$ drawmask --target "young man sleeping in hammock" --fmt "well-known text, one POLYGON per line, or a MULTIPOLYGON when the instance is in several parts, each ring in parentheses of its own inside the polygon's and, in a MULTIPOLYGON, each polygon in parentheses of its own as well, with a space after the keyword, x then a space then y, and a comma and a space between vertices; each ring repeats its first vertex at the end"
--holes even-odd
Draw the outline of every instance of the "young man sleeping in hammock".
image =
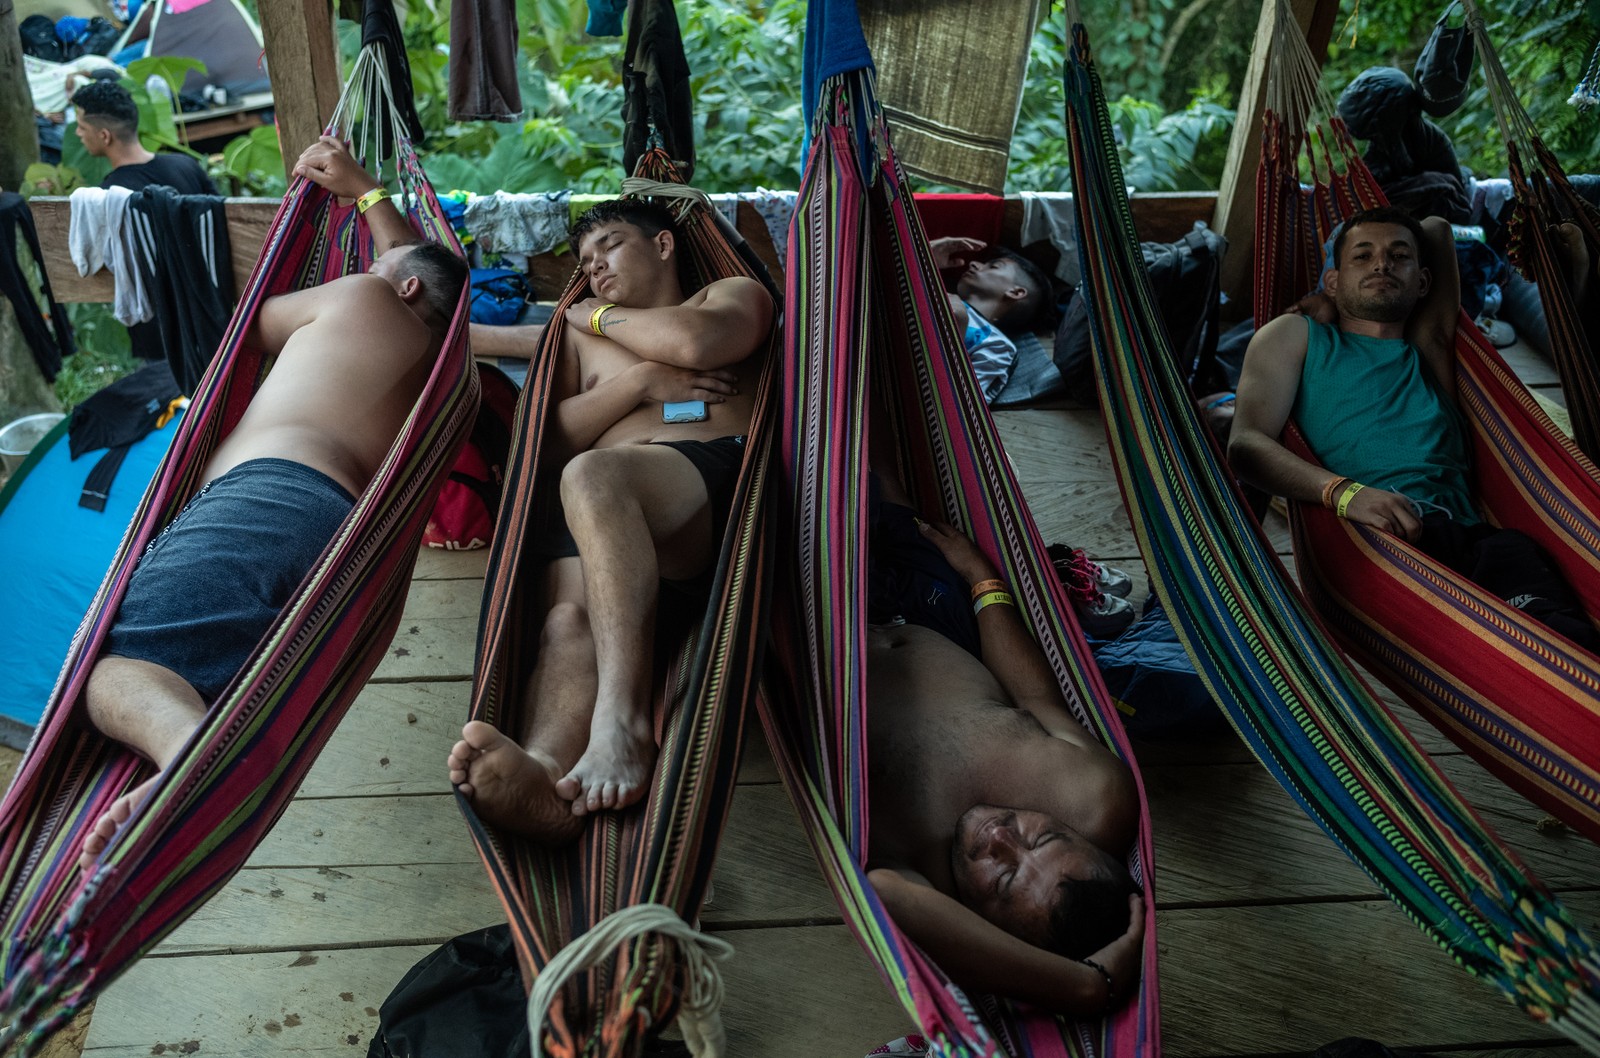
POLYGON ((875 478, 869 520, 867 679, 869 830, 868 877, 897 924, 958 984, 1078 1016, 1099 1016, 1136 991, 1144 933, 1144 903, 1124 864, 1140 823, 1137 791, 1130 770, 1070 715, 1050 666, 1020 618, 993 566, 971 541, 949 527, 916 519, 894 481, 875 478))
MULTIPOLYGON (((142 555, 85 691, 89 719, 104 735, 123 743, 164 769, 177 756, 328 543, 392 445, 432 371, 468 272, 464 261, 441 246, 421 242, 390 202, 366 210, 380 253, 368 272, 264 300, 246 340, 278 358, 235 427, 218 445, 204 471, 205 485, 142 555)), ((325 140, 302 155, 298 170, 341 194, 357 197, 376 184, 333 140, 325 140)), ((85 838, 80 863, 89 867, 156 780, 152 778, 116 801, 85 838)))
POLYGON ((570 238, 593 295, 567 310, 554 387, 556 400, 547 440, 561 469, 558 495, 543 502, 547 525, 530 546, 549 562, 543 578, 544 617, 535 666, 526 685, 523 729, 504 733, 483 722, 469 722, 447 759, 450 776, 486 821, 549 844, 577 837, 588 812, 625 807, 641 798, 655 766, 652 653, 658 596, 663 583, 703 598, 702 577, 716 560, 743 454, 762 359, 775 305, 760 283, 746 277, 724 278, 686 295, 680 278, 677 235, 668 211, 644 202, 621 200, 599 204, 576 220, 570 238))
POLYGON ((1451 227, 1439 217, 1420 223, 1401 210, 1385 207, 1354 214, 1333 241, 1333 265, 1323 276, 1326 295, 1302 302, 1315 316, 1285 313, 1261 328, 1249 344, 1238 391, 1228 455, 1241 478, 1273 494, 1333 508, 1340 516, 1402 537, 1432 557, 1589 650, 1600 648, 1600 640, 1575 594, 1547 554, 1527 535, 1485 524, 1473 501, 1465 423, 1456 405, 1453 361, 1460 291, 1451 227), (1290 453, 1277 439, 1291 414, 1324 468, 1290 453))

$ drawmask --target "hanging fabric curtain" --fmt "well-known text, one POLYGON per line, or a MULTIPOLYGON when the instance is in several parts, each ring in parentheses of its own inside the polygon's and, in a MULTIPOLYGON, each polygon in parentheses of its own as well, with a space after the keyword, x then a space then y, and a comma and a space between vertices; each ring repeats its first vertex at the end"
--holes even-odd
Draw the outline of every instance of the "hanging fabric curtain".
MULTIPOLYGON (((1134 530, 1160 596, 1201 677, 1253 752, 1300 805, 1403 910, 1464 969, 1488 982, 1530 1014, 1595 1050, 1600 970, 1591 941, 1556 900, 1506 851, 1328 640, 1245 505, 1167 352, 1130 216, 1114 136, 1084 28, 1073 10, 1072 44, 1065 70, 1069 138, 1072 152, 1084 285, 1111 449, 1134 530)), ((1320 217, 1340 189, 1322 188, 1302 200, 1292 178, 1278 179, 1269 118, 1262 183, 1294 191, 1294 210, 1259 212, 1263 268, 1287 259, 1273 248, 1288 243, 1285 214, 1320 217)), ((1279 32, 1299 34, 1291 14, 1279 5, 1279 32)), ((1258 289, 1258 304, 1283 304, 1258 289)))
POLYGON ((1570 222, 1585 246, 1591 269, 1600 257, 1600 210, 1574 191, 1557 159, 1543 141, 1518 99, 1488 35, 1477 0, 1463 0, 1469 31, 1483 67, 1490 100, 1506 143, 1515 204, 1511 225, 1510 257, 1528 278, 1537 284, 1549 330, 1552 356, 1566 395, 1577 446, 1592 459, 1600 459, 1600 300, 1576 298, 1569 285, 1567 272, 1557 254, 1558 226, 1570 222))
MULTIPOLYGON (((683 1005, 684 1030, 714 1034, 714 1004, 703 996, 715 979, 701 964, 706 940, 688 929, 702 903, 735 783, 743 727, 762 654, 769 579, 768 514, 764 498, 770 435, 770 396, 776 361, 776 327, 764 351, 765 363, 727 527, 704 614, 667 633, 665 621, 658 628, 655 716, 660 752, 646 798, 626 810, 594 813, 576 844, 550 849, 486 826, 463 796, 459 804, 507 914, 525 980, 531 989, 530 1034, 553 1057, 636 1054, 645 1031, 666 1026, 683 1005), (587 957, 567 976, 578 951, 587 957), (628 936, 628 924, 651 934, 628 936)), ((541 522, 537 502, 561 468, 544 463, 555 370, 563 339, 565 309, 587 295, 589 281, 580 269, 568 283, 533 361, 519 406, 500 519, 490 554, 470 716, 505 731, 523 730, 522 692, 532 668, 543 614, 534 591, 543 561, 524 547, 541 522)), ((664 151, 655 148, 640 161, 643 185, 657 201, 689 207, 678 223, 692 288, 740 274, 768 281, 727 244, 705 197, 672 198, 657 183, 681 183, 664 151)))
MULTIPOLYGON (((1367 530, 1320 508, 1296 505, 1292 515, 1299 566, 1309 596, 1337 636, 1360 662, 1507 784, 1594 840, 1600 840, 1600 659, 1393 536, 1367 530)), ((1491 522, 1528 533, 1552 555, 1591 615, 1600 611, 1600 487, 1593 465, 1552 423, 1464 313, 1456 330, 1456 396, 1469 428, 1476 499, 1491 522)), ((1257 193, 1262 240, 1256 256, 1264 272, 1316 276, 1333 227, 1353 210, 1383 203, 1382 195, 1316 81, 1315 64, 1293 20, 1280 18, 1275 35, 1276 60, 1257 193), (1315 185, 1302 191, 1294 174, 1300 154, 1311 154, 1315 185)), ((1294 429, 1285 434, 1297 455, 1316 461, 1294 429)), ((1577 334, 1552 326, 1553 339, 1571 343, 1577 334)), ((1299 293, 1257 305, 1285 305, 1299 293)), ((1574 395, 1568 399, 1575 413, 1583 400, 1574 395)), ((1559 273, 1547 281, 1565 291, 1559 273)), ((1490 51, 1484 65, 1499 68, 1490 51)))
MULTIPOLYGON (((148 766, 131 751, 98 735, 82 717, 84 687, 140 553, 196 492, 210 455, 241 417, 270 365, 243 339, 264 299, 362 269, 371 256, 370 240, 354 211, 314 185, 295 179, 283 201, 234 317, 74 642, 50 703, 0 809, 0 913, 4 987, 0 994, 0 1045, 27 1055, 229 880, 278 818, 327 738, 384 654, 399 621, 410 574, 435 493, 472 425, 478 388, 466 346, 466 291, 429 379, 398 438, 318 562, 147 800, 121 828, 94 870, 80 873, 76 859, 86 831, 112 802, 148 775, 148 766)), ((364 142, 390 119, 387 66, 373 48, 362 51, 329 132, 364 142)), ((409 144, 402 137, 394 163, 415 226, 430 239, 458 248, 409 144)))
POLYGON ((813 4, 806 48, 820 74, 820 104, 789 242, 787 303, 781 456, 788 492, 774 627, 774 665, 760 701, 762 718, 782 776, 846 920, 907 1011, 942 1056, 1159 1054, 1158 987, 1151 874, 1153 851, 1141 784, 1141 830, 1128 864, 1145 894, 1147 919, 1140 990, 1103 1021, 1075 1023, 994 996, 968 997, 894 925, 865 875, 868 807, 865 685, 866 442, 869 407, 891 420, 872 427, 897 439, 904 482, 921 507, 967 532, 1013 586, 1020 611, 1056 673, 1064 699, 1085 727, 1132 765, 1125 734, 1036 530, 952 323, 909 188, 893 155, 851 3, 813 4))

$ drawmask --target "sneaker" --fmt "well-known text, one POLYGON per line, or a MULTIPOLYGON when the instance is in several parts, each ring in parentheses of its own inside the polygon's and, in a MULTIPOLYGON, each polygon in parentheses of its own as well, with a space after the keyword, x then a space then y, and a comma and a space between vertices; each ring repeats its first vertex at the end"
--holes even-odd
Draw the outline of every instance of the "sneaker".
POLYGON ((1086 581, 1095 591, 1120 598, 1127 598, 1132 592, 1132 578, 1122 570, 1089 560, 1083 549, 1073 549, 1060 544, 1052 544, 1046 549, 1060 580, 1071 589, 1086 581))
POLYGON ((1490 343, 1497 348, 1505 348, 1515 343, 1517 339, 1514 329, 1506 322, 1486 316, 1481 316, 1474 322, 1479 330, 1490 343))
POLYGON ((1128 599, 1101 593, 1097 599, 1091 602, 1074 601, 1074 607, 1084 632, 1093 638, 1109 640, 1117 638, 1133 624, 1137 617, 1136 609, 1128 599))
POLYGON ((911 1034, 883 1045, 870 1052, 867 1058, 925 1058, 932 1052, 928 1042, 922 1035, 911 1034))

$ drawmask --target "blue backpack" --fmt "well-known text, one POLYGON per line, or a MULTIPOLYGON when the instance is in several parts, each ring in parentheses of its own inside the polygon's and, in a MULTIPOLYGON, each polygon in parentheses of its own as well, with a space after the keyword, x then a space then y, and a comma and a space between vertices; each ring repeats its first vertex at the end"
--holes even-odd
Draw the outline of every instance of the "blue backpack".
POLYGON ((509 325, 517 322, 531 294, 526 278, 522 273, 506 268, 472 268, 470 272, 470 319, 474 322, 493 325, 509 325))

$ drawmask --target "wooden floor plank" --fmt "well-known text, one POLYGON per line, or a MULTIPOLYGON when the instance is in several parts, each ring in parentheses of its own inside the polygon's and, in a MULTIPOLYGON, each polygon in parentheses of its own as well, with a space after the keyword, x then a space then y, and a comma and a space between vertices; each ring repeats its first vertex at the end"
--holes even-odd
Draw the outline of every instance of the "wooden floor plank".
POLYGON ((713 900, 702 909, 702 921, 710 928, 735 924, 749 925, 840 921, 840 911, 822 877, 810 844, 806 839, 784 788, 779 785, 740 786, 734 796, 715 871, 713 900))
POLYGON ((362 691, 309 772, 299 792, 300 797, 450 793, 445 759, 468 716, 470 681, 387 684, 371 683, 362 691))
MULTIPOLYGON (((1172 1057, 1303 1052, 1344 1036, 1365 1036, 1398 1047, 1460 1048, 1491 1040, 1505 1044, 1560 1038, 1552 1030, 1537 1024, 1487 986, 1467 975, 1387 901, 1174 910, 1160 916, 1160 949, 1165 1052, 1172 1057)), ((1592 924, 1600 907, 1600 894, 1574 894, 1566 903, 1583 922, 1592 924)))
POLYGON ((396 944, 432 943, 506 920, 481 863, 474 863, 296 868, 246 868, 183 925, 154 949, 160 955, 302 950, 396 944))
POLYGON ((722 1012, 731 1056, 754 1058, 857 1058, 885 1042, 916 1030, 852 935, 843 925, 800 928, 742 930, 718 934, 735 945, 735 954, 723 967, 726 995, 722 1012))
POLYGON ((427 945, 310 952, 148 959, 137 964, 100 996, 83 1053, 94 1058, 149 1058, 153 1055, 225 1055, 246 1058, 303 1054, 364 1055, 376 1027, 378 1008, 406 971, 434 947, 427 945))
POLYGON ((479 862, 453 795, 297 799, 292 801, 277 825, 246 863, 250 867, 389 865, 479 862))
POLYGON ((483 579, 487 569, 489 548, 482 548, 466 551, 450 551, 425 547, 420 549, 413 574, 413 580, 462 579, 483 579))
MULTIPOLYGON (((376 1010, 406 971, 433 948, 422 945, 327 951, 147 959, 103 994, 83 1053, 98 1058, 147 1058, 150 1054, 257 1055, 364 1053, 377 1024, 376 1010)), ((723 968, 726 991, 723 1013, 731 1055, 789 1058, 860 1054, 912 1028, 849 932, 840 926, 742 931, 721 934, 735 945, 735 954, 723 968)))
MULTIPOLYGON (((1228 764, 1203 768, 1154 766, 1143 769, 1155 832, 1157 893, 1160 906, 1381 896, 1376 886, 1295 804, 1263 768, 1252 764, 1228 764)), ((1545 813, 1514 793, 1465 756, 1453 756, 1439 761, 1443 772, 1544 884, 1557 888, 1600 888, 1600 847, 1562 828, 1541 830, 1536 826, 1545 813)))
POLYGON ((378 680, 465 679, 471 676, 483 582, 470 580, 414 580, 396 634, 373 678, 378 680))

